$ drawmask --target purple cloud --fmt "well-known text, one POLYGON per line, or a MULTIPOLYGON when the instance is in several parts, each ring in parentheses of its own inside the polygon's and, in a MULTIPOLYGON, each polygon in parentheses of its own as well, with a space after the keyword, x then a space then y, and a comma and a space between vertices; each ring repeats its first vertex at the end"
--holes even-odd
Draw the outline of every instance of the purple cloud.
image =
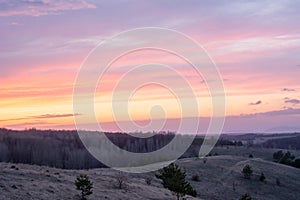
POLYGON ((69 113, 71 114, 45 114, 41 115, 31 116, 20 118, 14 118, 10 119, 0 120, 0 122, 17 121, 31 119, 45 119, 60 118, 64 118, 76 116, 82 115, 78 113, 73 114, 69 113))
POLYGON ((292 92, 296 90, 295 89, 283 88, 282 91, 288 92, 292 92))
POLYGON ((249 103, 249 105, 258 105, 262 103, 262 101, 258 100, 260 101, 254 102, 249 103))
POLYGON ((74 0, 70 1, 70 0, 65 1, 59 0, 53 0, 49 1, 43 0, 35 0, 37 1, 27 0, 20 1, 12 0, 8 0, 4 1, 1 1, 0 6, 0 17, 3 16, 25 15, 32 16, 39 16, 53 14, 58 14, 59 11, 74 10, 78 10, 88 8, 96 8, 96 6, 92 4, 88 3, 84 0, 74 0))
POLYGON ((276 110, 265 112, 263 112, 251 114, 241 114, 240 117, 247 117, 264 116, 272 116, 289 115, 299 115, 300 113, 300 109, 297 109, 290 108, 281 110, 276 110))
POLYGON ((285 98, 285 103, 298 104, 300 103, 300 100, 296 99, 293 99, 285 98))

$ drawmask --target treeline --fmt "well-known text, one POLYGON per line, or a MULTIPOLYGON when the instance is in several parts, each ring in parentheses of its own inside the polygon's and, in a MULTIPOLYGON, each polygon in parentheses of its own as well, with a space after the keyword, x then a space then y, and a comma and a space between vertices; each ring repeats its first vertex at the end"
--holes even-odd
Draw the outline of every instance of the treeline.
POLYGON ((299 135, 294 137, 281 138, 275 139, 271 139, 263 143, 263 147, 270 148, 288 149, 293 150, 300 150, 300 137, 299 135))
POLYGON ((291 166, 298 168, 300 168, 300 158, 295 158, 295 156, 288 151, 285 153, 281 150, 278 151, 273 153, 273 157, 274 161, 279 163, 291 166))
POLYGON ((92 156, 89 153, 85 148, 75 131, 56 131, 52 130, 46 131, 42 131, 33 129, 22 131, 15 131, 4 129, 0 129, 0 162, 24 163, 29 164, 44 165, 66 169, 79 169, 86 168, 105 167, 92 156))
MULTIPOLYGON (((21 131, 17 131, 5 129, 0 129, 0 162, 24 163, 28 164, 45 165, 53 167, 68 169, 83 169, 105 167, 105 166, 93 157, 86 149, 82 143, 76 131, 68 131, 40 130, 32 129, 21 131)), ((139 138, 123 133, 106 133, 106 135, 111 141, 122 149, 132 152, 140 153, 151 152, 158 150, 168 144, 175 136, 173 133, 166 133, 164 132, 148 138, 139 138)), ((203 138, 197 137, 189 148, 181 157, 196 157, 203 142, 203 138)), ((241 145, 238 143, 225 140, 219 140, 217 145, 241 145)), ((90 134, 100 134, 97 132, 87 132, 90 134)))

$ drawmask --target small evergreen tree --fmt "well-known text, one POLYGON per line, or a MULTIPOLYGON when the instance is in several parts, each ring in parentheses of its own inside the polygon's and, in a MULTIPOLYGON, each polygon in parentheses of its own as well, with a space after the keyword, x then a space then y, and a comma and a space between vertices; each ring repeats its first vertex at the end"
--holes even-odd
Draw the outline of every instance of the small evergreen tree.
POLYGON ((239 200, 252 200, 251 196, 247 193, 246 193, 242 195, 239 200))
POLYGON ((88 176, 86 175, 80 175, 80 177, 79 175, 75 181, 75 185, 77 190, 81 190, 81 200, 86 200, 88 196, 92 194, 93 183, 90 181, 88 176))
POLYGON ((196 192, 189 183, 185 180, 186 174, 185 172, 182 172, 180 168, 175 164, 173 163, 168 166, 163 168, 164 169, 159 170, 159 174, 156 174, 156 177, 162 180, 162 182, 163 186, 176 194, 177 200, 186 195, 190 195, 195 197, 197 194, 196 192))
POLYGON ((280 186, 281 184, 280 179, 278 178, 276 178, 276 185, 280 186))
POLYGON ((265 173, 261 173, 260 177, 259 178, 260 181, 263 182, 264 182, 266 178, 264 174, 265 173))
POLYGON ((145 181, 147 185, 151 185, 152 181, 152 178, 148 177, 145 179, 145 181))
POLYGON ((242 172, 244 176, 246 179, 250 179, 250 177, 251 177, 253 172, 250 166, 251 165, 247 165, 243 168, 242 172))

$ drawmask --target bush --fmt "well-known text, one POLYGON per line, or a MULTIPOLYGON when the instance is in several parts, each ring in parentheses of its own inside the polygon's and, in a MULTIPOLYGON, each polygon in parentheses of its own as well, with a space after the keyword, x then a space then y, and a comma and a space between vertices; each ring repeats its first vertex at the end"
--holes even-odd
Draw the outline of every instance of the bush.
POLYGON ((276 185, 279 186, 281 185, 280 179, 278 178, 276 178, 276 185))
POLYGON ((244 178, 249 179, 251 178, 253 172, 250 166, 251 165, 247 165, 243 168, 242 172, 244 176, 244 178))
POLYGON ((251 196, 247 193, 246 193, 242 195, 239 200, 252 200, 251 196))
POLYGON ((149 177, 145 179, 145 181, 147 185, 151 185, 152 180, 153 179, 149 177))
POLYGON ((281 151, 274 152, 273 155, 273 159, 277 161, 279 161, 283 156, 284 155, 282 151, 280 150, 281 151))
POLYGON ((265 173, 261 173, 260 177, 259 178, 260 181, 263 182, 264 182, 266 178, 264 174, 265 173))
POLYGON ((280 158, 279 163, 288 165, 292 165, 292 161, 293 162, 292 160, 296 157, 293 155, 292 155, 289 151, 286 153, 280 158))
POLYGON ((249 154, 249 158, 253 158, 254 156, 251 154, 249 154))
POLYGON ((300 168, 300 158, 295 159, 295 156, 288 151, 285 153, 282 152, 282 151, 278 151, 274 153, 273 154, 273 158, 275 161, 280 163, 283 164, 291 166, 298 168, 300 168))
POLYGON ((193 181, 199 182, 200 180, 198 175, 193 175, 192 178, 193 181))
POLYGON ((299 168, 300 168, 300 158, 298 158, 294 160, 293 165, 294 167, 299 168))
POLYGON ((189 183, 185 180, 186 176, 186 173, 181 171, 181 169, 175 164, 173 163, 168 166, 163 168, 164 169, 159 170, 159 174, 156 174, 156 177, 162 180, 162 182, 163 186, 171 191, 176 194, 177 200, 179 200, 181 196, 182 197, 183 197, 187 194, 195 197, 197 194, 196 192, 189 183))
POLYGON ((75 185, 77 190, 81 190, 81 200, 86 200, 88 196, 92 194, 93 183, 90 181, 88 176, 86 175, 80 175, 80 177, 79 175, 75 181, 75 185))

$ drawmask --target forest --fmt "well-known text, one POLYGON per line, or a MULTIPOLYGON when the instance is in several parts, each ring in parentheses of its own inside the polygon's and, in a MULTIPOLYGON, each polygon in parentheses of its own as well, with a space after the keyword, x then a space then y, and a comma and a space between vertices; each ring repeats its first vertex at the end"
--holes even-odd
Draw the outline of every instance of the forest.
MULTIPOLYGON (((42 165, 66 169, 83 169, 105 167, 105 166, 92 156, 86 149, 79 137, 76 131, 59 130, 43 130, 31 129, 19 131, 4 129, 0 129, 0 162, 23 163, 27 164, 42 165)), ((116 145, 125 150, 138 153, 151 152, 159 149, 166 145, 174 138, 175 134, 168 132, 162 132, 148 138, 138 138, 125 133, 105 133, 107 137, 116 145)), ((200 136, 195 138, 192 144, 181 157, 193 157, 198 156, 199 149, 203 141, 203 137, 200 136)), ((239 143, 233 142, 226 140, 219 140, 216 145, 242 145, 239 143)), ((91 134, 100 134, 97 132, 88 132, 91 134)))

